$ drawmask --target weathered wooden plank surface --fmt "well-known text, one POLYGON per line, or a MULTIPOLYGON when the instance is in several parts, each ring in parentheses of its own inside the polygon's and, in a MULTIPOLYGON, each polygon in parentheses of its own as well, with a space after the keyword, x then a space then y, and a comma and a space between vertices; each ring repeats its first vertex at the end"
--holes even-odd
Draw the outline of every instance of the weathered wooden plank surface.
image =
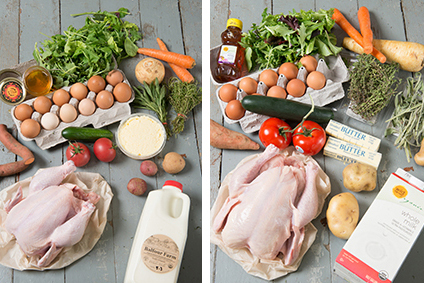
MULTIPOLYGON (((202 148, 201 133, 201 105, 189 114, 185 130, 176 138, 172 137, 161 154, 153 159, 160 166, 166 152, 175 151, 186 155, 186 168, 179 175, 170 175, 160 168, 157 177, 144 177, 139 170, 141 161, 133 160, 118 152, 115 160, 110 163, 104 163, 97 160, 92 151, 92 158, 88 164, 76 171, 99 172, 111 186, 114 196, 108 215, 108 222, 104 232, 93 250, 87 255, 64 269, 44 272, 18 271, 0 266, 0 282, 123 282, 129 254, 136 229, 146 196, 137 197, 127 192, 126 185, 131 178, 138 177, 145 179, 148 185, 148 191, 161 188, 164 182, 169 179, 176 180, 182 183, 185 191, 191 198, 191 205, 187 243, 180 272, 179 282, 201 282, 201 196, 201 152, 202 148)), ((192 71, 193 76, 201 83, 201 2, 196 0, 168 1, 123 0, 118 2, 109 0, 94 1, 88 2, 83 0, 69 1, 55 1, 12 0, 0 2, 0 23, 2 24, 0 50, 2 54, 0 58, 0 70, 31 59, 35 42, 42 42, 47 36, 63 32, 71 25, 79 29, 84 24, 86 16, 70 17, 71 14, 102 10, 116 11, 121 7, 129 8, 130 12, 124 19, 141 27, 144 38, 138 42, 138 46, 157 48, 156 37, 162 38, 170 50, 191 55, 196 59, 197 65, 192 71)), ((37 161, 29 169, 16 176, 0 178, 0 189, 4 188, 19 180, 32 176, 38 169, 61 164, 66 161, 65 152, 67 145, 63 143, 45 151, 40 150, 34 142, 24 142, 18 136, 18 140, 34 152, 37 161)), ((119 66, 124 72, 132 85, 139 85, 135 77, 134 68, 142 56, 138 54, 135 58, 125 59, 119 66)), ((6 124, 9 130, 16 134, 10 114, 11 106, 1 103, 0 122, 6 124)), ((16 156, 10 153, 0 144, 0 164, 16 160, 16 156)), ((116 132, 119 122, 106 127, 112 131, 116 132)), ((166 66, 166 79, 173 75, 172 70, 166 66)), ((132 109, 132 112, 144 112, 144 110, 132 109)), ((88 147, 92 150, 94 144, 88 143, 88 147)))
MULTIPOLYGON (((419 1, 331 1, 327 0, 305 1, 235 1, 211 0, 211 31, 210 48, 220 44, 220 34, 225 28, 225 21, 230 17, 240 18, 244 24, 243 30, 247 31, 253 23, 260 24, 262 11, 266 7, 273 13, 288 13, 293 10, 316 10, 337 7, 358 30, 357 11, 360 6, 366 6, 370 11, 373 31, 376 38, 399 40, 406 40, 424 43, 421 16, 423 9, 423 4, 419 1)), ((324 156, 320 153, 315 158, 330 178, 332 186, 332 191, 322 212, 313 222, 318 231, 317 237, 313 245, 304 258, 302 264, 296 272, 272 281, 275 282, 345 282, 339 277, 333 274, 333 269, 335 259, 346 241, 334 237, 327 227, 323 227, 319 220, 325 217, 325 211, 330 197, 339 193, 347 191, 342 182, 342 172, 344 165, 338 161, 324 156)), ((382 143, 379 151, 384 155, 378 171, 377 190, 367 193, 354 193, 360 204, 360 215, 363 215, 390 174, 398 168, 403 168, 413 166, 414 170, 413 175, 422 179, 424 175, 424 169, 418 166, 413 162, 407 163, 404 152, 395 148, 392 139, 384 137, 385 121, 391 114, 392 107, 382 114, 375 125, 371 126, 355 120, 345 115, 348 100, 344 99, 333 103, 331 107, 338 109, 337 118, 340 122, 344 123, 382 139, 382 143)), ((210 282, 216 283, 235 282, 265 282, 265 280, 248 275, 242 268, 215 246, 211 244, 210 265, 211 269, 210 282)), ((225 177, 238 163, 243 158, 254 153, 250 152, 239 152, 227 150, 221 151, 211 147, 211 207, 216 197, 220 184, 225 177)), ((394 282, 421 282, 424 278, 424 273, 419 263, 424 251, 422 234, 417 241, 394 282)), ((216 87, 211 84, 211 116, 215 121, 220 122, 230 129, 242 132, 238 124, 229 125, 223 122, 221 111, 215 97, 216 87)), ((338 39, 339 45, 346 33, 336 25, 334 31, 338 39)), ((412 74, 401 70, 398 77, 405 78, 412 74)), ((257 134, 248 134, 252 139, 259 142, 257 134)), ((348 83, 343 86, 347 91, 348 83)))

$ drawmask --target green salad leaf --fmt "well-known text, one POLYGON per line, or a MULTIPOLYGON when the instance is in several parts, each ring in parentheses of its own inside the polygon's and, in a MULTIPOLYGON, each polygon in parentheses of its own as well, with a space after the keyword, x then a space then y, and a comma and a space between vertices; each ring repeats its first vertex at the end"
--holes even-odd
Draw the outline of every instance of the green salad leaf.
POLYGON ((43 42, 39 48, 36 42, 33 55, 38 64, 49 70, 53 77, 54 81, 54 87, 58 88, 72 84, 76 82, 84 82, 94 75, 99 75, 104 76, 125 58, 130 57, 134 57, 137 53, 138 48, 135 42, 141 39, 142 36, 137 25, 121 19, 130 13, 127 9, 121 8, 117 11, 113 12, 103 11, 80 13, 71 16, 91 15, 86 18, 84 26, 78 30, 71 25, 61 34, 53 35, 43 42))
POLYGON ((342 48, 336 46, 337 41, 335 35, 330 32, 335 22, 331 19, 334 9, 314 11, 308 11, 292 12, 288 15, 280 14, 276 15, 268 14, 266 7, 262 14, 262 22, 258 25, 253 23, 251 28, 248 32, 244 33, 240 44, 245 48, 245 55, 248 68, 250 70, 259 64, 259 69, 276 68, 284 62, 294 62, 298 60, 302 57, 309 54, 319 54, 324 57, 338 54, 342 48))

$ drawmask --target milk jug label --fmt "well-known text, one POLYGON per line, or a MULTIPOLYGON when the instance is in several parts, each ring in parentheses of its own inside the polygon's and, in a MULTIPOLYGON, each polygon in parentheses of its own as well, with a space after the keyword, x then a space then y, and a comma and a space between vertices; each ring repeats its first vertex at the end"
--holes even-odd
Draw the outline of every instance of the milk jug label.
POLYGON ((232 64, 235 62, 237 50, 237 47, 232 45, 222 45, 218 61, 218 63, 223 63, 232 64))
POLYGON ((176 243, 169 237, 165 235, 157 234, 158 235, 153 235, 146 239, 142 247, 141 253, 143 262, 148 268, 154 272, 159 273, 166 273, 171 271, 178 265, 179 255, 179 249, 176 243))

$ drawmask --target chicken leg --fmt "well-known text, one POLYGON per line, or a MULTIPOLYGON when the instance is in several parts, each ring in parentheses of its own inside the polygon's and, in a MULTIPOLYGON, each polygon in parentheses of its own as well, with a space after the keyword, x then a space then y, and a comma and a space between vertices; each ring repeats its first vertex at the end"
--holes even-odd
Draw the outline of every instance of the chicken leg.
POLYGON ((62 165, 45 169, 35 175, 31 181, 29 187, 29 195, 37 191, 42 190, 50 186, 58 186, 68 175, 76 170, 76 166, 72 160, 69 160, 62 165))

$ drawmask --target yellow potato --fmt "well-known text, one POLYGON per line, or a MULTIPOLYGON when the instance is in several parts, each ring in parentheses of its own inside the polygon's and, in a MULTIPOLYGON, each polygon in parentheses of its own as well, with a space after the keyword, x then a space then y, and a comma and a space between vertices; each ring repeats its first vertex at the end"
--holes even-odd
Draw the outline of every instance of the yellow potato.
POLYGON ((371 191, 375 189, 377 180, 377 172, 375 168, 371 166, 366 164, 356 163, 352 163, 345 167, 343 171, 343 183, 346 188, 354 192, 367 191, 371 191))
POLYGON ((336 237, 343 239, 348 239, 356 227, 359 219, 359 206, 357 201, 354 195, 348 192, 344 192, 334 196, 330 201, 326 214, 327 219, 327 223, 330 230, 336 237))

